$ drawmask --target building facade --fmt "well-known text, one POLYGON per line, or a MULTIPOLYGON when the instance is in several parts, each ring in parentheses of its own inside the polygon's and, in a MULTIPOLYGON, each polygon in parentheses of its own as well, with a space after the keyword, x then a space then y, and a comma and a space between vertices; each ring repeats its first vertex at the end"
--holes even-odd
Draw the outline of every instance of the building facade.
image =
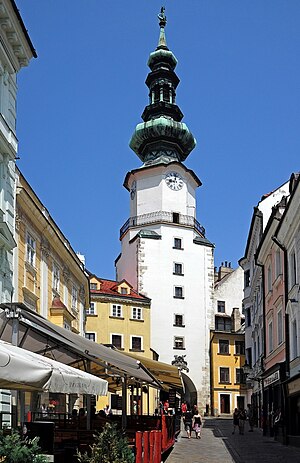
POLYGON ((289 185, 289 200, 275 234, 275 242, 279 245, 283 252, 283 269, 285 285, 285 296, 284 300, 286 329, 285 328, 286 340, 286 364, 287 378, 284 389, 286 406, 284 412, 284 424, 286 435, 286 442, 292 445, 300 445, 300 339, 300 293, 299 289, 300 279, 300 174, 291 174, 289 185))
MULTIPOLYGON (((1 31, 0 54, 0 232, 0 303, 11 302, 14 292, 13 277, 14 267, 13 254, 16 244, 14 233, 15 211, 15 165, 18 148, 18 141, 16 135, 16 111, 17 89, 17 75, 21 68, 26 67, 32 58, 37 56, 24 24, 14 1, 10 0, 1 0, 0 5, 0 21, 1 31)), ((0 412, 4 412, 3 423, 10 424, 10 392, 0 389, 0 412)))
POLYGON ((234 409, 246 408, 246 403, 247 397, 245 379, 243 368, 245 361, 245 341, 244 330, 241 324, 241 316, 239 308, 234 308, 230 319, 231 325, 226 328, 221 327, 211 331, 211 346, 210 350, 211 358, 211 414, 215 416, 226 415, 231 415, 234 409))
POLYGON ((245 318, 245 344, 246 362, 249 369, 247 380, 247 402, 252 403, 255 415, 255 419, 258 426, 265 427, 268 418, 267 411, 263 406, 263 383, 262 379, 265 370, 264 361, 266 354, 265 311, 265 294, 264 277, 261 265, 258 265, 256 261, 256 254, 274 206, 280 202, 284 196, 288 195, 288 184, 285 183, 274 191, 262 197, 258 205, 254 208, 244 256, 239 262, 244 271, 244 292, 243 307, 245 318))
POLYGON ((59 326, 83 335, 85 330, 85 311, 89 306, 89 281, 84 269, 84 265, 72 248, 70 244, 21 173, 17 169, 16 210, 16 224, 15 237, 17 245, 14 256, 15 261, 14 284, 14 301, 24 304, 59 326))
POLYGON ((197 402, 202 412, 210 401, 209 333, 213 325, 213 297, 214 269, 213 246, 205 236, 205 230, 196 219, 196 189, 202 184, 194 172, 186 167, 183 162, 195 146, 195 139, 185 124, 181 122, 183 115, 176 103, 176 90, 179 80, 174 70, 178 61, 167 46, 165 35, 166 18, 163 7, 159 17, 160 31, 159 42, 155 51, 151 53, 148 62, 150 69, 146 82, 149 89, 149 104, 145 107, 142 117, 144 122, 138 124, 130 142, 130 146, 143 163, 141 167, 130 172, 126 176, 124 184, 130 195, 130 217, 120 230, 120 237, 122 248, 121 253, 116 260, 116 273, 118 282, 125 279, 139 292, 151 298, 151 346, 159 353, 161 362, 171 363, 175 356, 185 354, 193 387, 188 388, 186 399, 193 403, 197 402))

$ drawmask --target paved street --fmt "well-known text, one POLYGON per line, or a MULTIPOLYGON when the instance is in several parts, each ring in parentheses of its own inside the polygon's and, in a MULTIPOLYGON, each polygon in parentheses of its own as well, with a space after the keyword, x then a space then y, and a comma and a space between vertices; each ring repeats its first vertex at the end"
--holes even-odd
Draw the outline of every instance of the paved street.
POLYGON ((253 433, 248 431, 248 423, 246 423, 245 434, 243 435, 236 434, 232 435, 232 423, 231 419, 214 418, 207 418, 202 433, 202 439, 197 441, 194 437, 194 432, 192 439, 186 439, 184 430, 181 432, 178 441, 175 445, 173 450, 166 460, 166 463, 250 463, 300 463, 300 448, 285 446, 273 440, 273 438, 263 437, 261 431, 254 429, 253 433))

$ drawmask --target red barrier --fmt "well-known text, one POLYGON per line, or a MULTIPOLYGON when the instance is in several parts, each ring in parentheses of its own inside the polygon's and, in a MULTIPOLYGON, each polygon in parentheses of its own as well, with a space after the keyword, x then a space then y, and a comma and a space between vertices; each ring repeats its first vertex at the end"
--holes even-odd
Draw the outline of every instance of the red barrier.
POLYGON ((150 432, 150 450, 149 455, 150 463, 153 463, 154 451, 154 444, 155 432, 154 430, 150 432))
POLYGON ((149 431, 145 431, 143 434, 143 451, 144 449, 143 456, 143 463, 150 463, 149 460, 149 431))
POLYGON ((142 458, 142 440, 143 434, 141 431, 137 431, 136 434, 135 438, 136 440, 136 463, 143 463, 142 458))
POLYGON ((161 443, 162 439, 161 438, 162 436, 161 431, 155 431, 155 435, 154 433, 155 439, 154 455, 154 459, 153 463, 161 463, 161 448, 162 450, 161 443))
POLYGON ((31 422, 32 418, 31 411, 28 411, 27 414, 27 422, 31 422))

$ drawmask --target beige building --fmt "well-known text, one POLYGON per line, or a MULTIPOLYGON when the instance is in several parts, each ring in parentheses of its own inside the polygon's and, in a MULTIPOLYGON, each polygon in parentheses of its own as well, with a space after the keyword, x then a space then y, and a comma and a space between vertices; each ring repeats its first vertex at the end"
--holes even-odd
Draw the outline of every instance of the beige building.
MULTIPOLYGON (((120 282, 98 278, 94 275, 90 275, 90 306, 86 312, 87 317, 86 322, 86 332, 85 336, 89 339, 99 343, 112 346, 125 353, 133 355, 137 355, 137 358, 157 359, 157 355, 153 351, 150 346, 150 308, 151 300, 135 291, 129 283, 124 280, 120 282)), ((128 413, 136 413, 135 409, 137 406, 137 411, 142 408, 146 412, 153 413, 158 401, 158 391, 152 389, 149 394, 147 388, 138 389, 131 391, 128 402, 129 406, 128 413)), ((101 408, 103 405, 103 400, 98 402, 97 408, 101 408)), ((113 407, 114 397, 109 397, 110 403, 113 407)))
POLYGON ((22 174, 17 169, 15 239, 17 243, 14 255, 15 262, 13 301, 26 304, 30 308, 56 324, 77 333, 84 335, 85 311, 89 306, 89 281, 84 269, 84 264, 72 248, 70 244, 22 174))

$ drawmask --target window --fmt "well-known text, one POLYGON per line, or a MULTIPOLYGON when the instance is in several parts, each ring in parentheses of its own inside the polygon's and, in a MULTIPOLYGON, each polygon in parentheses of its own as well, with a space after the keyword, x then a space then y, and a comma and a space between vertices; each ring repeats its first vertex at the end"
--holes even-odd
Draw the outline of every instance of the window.
POLYGON ((76 285, 75 287, 73 284, 72 289, 71 305, 73 309, 77 310, 78 296, 78 291, 76 287, 76 285))
POLYGON ((122 317, 122 306, 120 305, 114 305, 116 304, 112 305, 111 316, 114 317, 122 317))
POLYGON ((235 354, 238 355, 245 355, 245 345, 244 341, 235 341, 235 354))
POLYGON ((71 327, 70 323, 65 320, 64 321, 64 328, 70 331, 71 331, 71 327))
POLYGON ((174 274, 177 275, 183 275, 183 265, 180 263, 178 263, 174 262, 173 271, 174 274))
POLYGON ((270 354, 273 350, 273 322, 271 321, 268 326, 268 334, 269 338, 268 342, 269 352, 270 354))
POLYGON ((244 273, 244 287, 249 287, 250 285, 250 270, 246 270, 244 273))
POLYGON ((181 223, 179 221, 179 213, 173 213, 172 216, 173 217, 172 222, 177 224, 181 223))
POLYGON ((272 270, 270 264, 267 270, 267 287, 269 293, 272 289, 272 270))
POLYGON ((252 350, 251 348, 247 348, 246 351, 246 359, 250 368, 252 368, 252 350))
POLYGON ((259 359, 260 356, 260 337, 258 334, 257 339, 257 355, 259 359))
POLYGON ((279 249, 276 251, 275 258, 275 265, 276 277, 278 277, 282 272, 281 256, 281 252, 279 249))
POLYGON ((131 350, 136 351, 142 351, 142 337, 138 336, 131 336, 131 350))
POLYGON ((27 241, 26 250, 27 262, 34 267, 35 265, 36 247, 36 241, 28 232, 27 235, 27 241))
POLYGON ((90 289, 93 290, 97 290, 97 283, 90 283, 90 289))
POLYGON ((297 323, 295 319, 292 323, 292 359, 295 359, 298 355, 298 347, 297 330, 297 323))
POLYGON ((217 311, 220 313, 225 313, 225 301, 217 301, 217 311))
POLYGON ((277 316, 277 331, 278 341, 278 345, 282 343, 283 341, 283 318, 282 309, 278 311, 277 316))
POLYGON ((179 298, 183 299, 183 287, 179 286, 175 286, 174 289, 174 298, 179 298))
POLYGON ((85 338, 87 339, 95 342, 96 340, 96 334, 91 332, 86 332, 85 334, 85 338))
POLYGON ((142 312, 142 308, 138 308, 134 307, 132 309, 132 319, 138 320, 142 320, 143 319, 142 312))
POLYGON ((58 266, 54 261, 53 263, 53 279, 52 283, 53 289, 55 292, 59 293, 60 277, 60 270, 58 266))
POLYGON ((111 337, 111 344, 118 349, 122 349, 122 335, 116 334, 112 334, 111 337))
POLYGON ((219 340, 219 353, 222 354, 229 354, 229 340, 219 340))
POLYGON ((92 302, 91 301, 90 306, 87 310, 86 308, 86 314, 89 315, 95 315, 96 313, 95 308, 95 304, 96 303, 92 302))
POLYGON ((245 311, 245 326, 247 327, 251 326, 251 310, 249 306, 245 311))
POLYGON ((215 319, 215 329, 218 331, 225 331, 230 332, 231 330, 231 318, 224 317, 220 317, 216 316, 215 319))
POLYGON ((175 314, 174 317, 174 326, 184 327, 182 326, 184 326, 183 319, 183 315, 179 314, 175 314))
POLYGON ((174 238, 174 244, 173 248, 176 249, 183 249, 182 244, 182 239, 180 238, 174 238))
POLYGON ((229 380, 229 368, 221 367, 220 368, 220 383, 227 383, 231 382, 229 380))
POLYGON ((294 251, 293 251, 290 256, 290 288, 294 286, 295 285, 297 280, 296 275, 296 256, 294 251))
POLYGON ((124 295, 128 294, 128 292, 127 288, 123 287, 121 287, 121 294, 125 294, 124 295))
POLYGON ((174 339, 174 349, 185 349, 184 337, 175 336, 174 339))
POLYGON ((242 368, 236 368, 236 384, 244 384, 245 382, 245 376, 242 368))

